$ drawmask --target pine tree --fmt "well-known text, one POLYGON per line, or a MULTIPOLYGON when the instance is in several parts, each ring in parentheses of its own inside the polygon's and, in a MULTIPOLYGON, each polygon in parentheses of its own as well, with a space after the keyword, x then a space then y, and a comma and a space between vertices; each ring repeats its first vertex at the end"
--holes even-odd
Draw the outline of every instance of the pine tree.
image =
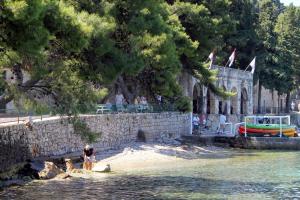
POLYGON ((284 12, 279 15, 276 23, 275 30, 277 34, 277 43, 278 59, 279 67, 277 67, 276 71, 278 79, 280 82, 278 89, 281 92, 287 94, 286 103, 286 112, 290 111, 289 110, 290 100, 290 93, 294 90, 298 88, 299 80, 299 72, 298 67, 300 63, 300 53, 298 45, 300 41, 300 10, 292 5, 286 8, 284 12))
POLYGON ((276 33, 274 31, 276 20, 281 11, 281 3, 277 0, 263 0, 258 2, 258 26, 256 30, 258 35, 259 41, 259 46, 256 52, 257 56, 257 62, 256 75, 259 80, 258 103, 258 107, 260 110, 261 100, 261 94, 262 86, 269 89, 276 89, 276 84, 277 86, 280 84, 280 80, 278 83, 277 79, 274 79, 275 73, 274 69, 278 63, 276 57, 277 57, 277 53, 276 49, 277 43, 276 33))
POLYGON ((84 74, 83 69, 87 64, 83 58, 83 51, 89 47, 93 38, 101 36, 103 41, 107 41, 105 37, 114 30, 114 23, 109 23, 104 16, 91 15, 84 11, 79 11, 71 4, 62 1, 46 0, 42 1, 38 0, 30 0, 14 1, 1 1, 0 24, 1 28, 0 43, 0 65, 3 70, 9 69, 13 71, 15 80, 14 84, 9 84, 3 81, 5 86, 5 93, 1 98, 2 103, 20 99, 22 97, 30 106, 43 105, 56 112, 65 113, 73 113, 78 111, 78 109, 87 109, 98 97, 103 95, 103 90, 99 90, 95 89, 89 80, 92 73, 84 74), (26 81, 23 80, 24 73, 28 73, 31 79, 26 81))
POLYGON ((237 50, 237 54, 234 68, 245 69, 251 61, 256 54, 257 49, 259 44, 258 36, 255 30, 256 28, 258 17, 257 19, 256 5, 253 1, 249 0, 233 0, 230 5, 230 10, 229 8, 231 19, 236 23, 235 28, 231 32, 225 39, 226 46, 223 49, 227 56, 224 55, 223 63, 225 63, 228 56, 232 51, 235 47, 237 50))

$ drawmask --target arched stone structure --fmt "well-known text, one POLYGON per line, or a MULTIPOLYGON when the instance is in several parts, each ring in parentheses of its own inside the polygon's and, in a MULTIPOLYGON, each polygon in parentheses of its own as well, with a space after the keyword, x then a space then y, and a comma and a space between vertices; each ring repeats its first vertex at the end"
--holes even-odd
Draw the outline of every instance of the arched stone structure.
POLYGON ((198 97, 201 96, 201 90, 203 95, 203 107, 202 109, 203 113, 207 113, 209 118, 216 123, 218 123, 218 117, 219 111, 225 111, 229 115, 228 118, 230 122, 235 123, 243 121, 240 114, 248 114, 248 115, 253 113, 253 73, 242 70, 229 68, 228 67, 212 66, 212 69, 218 71, 217 78, 215 82, 216 86, 221 87, 227 91, 236 92, 236 95, 228 98, 229 99, 223 99, 215 95, 207 88, 202 85, 195 77, 189 76, 186 74, 179 79, 180 83, 184 89, 184 95, 188 96, 192 99, 197 99, 196 96, 198 97), (197 93, 194 93, 196 89, 197 87, 197 93), (221 105, 219 110, 219 101, 221 105), (196 88, 194 86, 197 84, 196 88))
POLYGON ((193 113, 199 113, 199 114, 204 112, 203 107, 204 109, 204 101, 203 90, 202 86, 198 83, 197 82, 194 86, 193 91, 193 113))
POLYGON ((238 106, 239 105, 238 102, 238 92, 236 88, 237 87, 233 87, 231 90, 232 93, 235 93, 235 95, 230 98, 230 105, 231 103, 230 110, 230 114, 241 114, 237 111, 239 111, 238 106))
POLYGON ((207 88, 206 98, 207 102, 206 100, 206 114, 216 114, 218 113, 218 109, 217 104, 218 100, 217 100, 215 95, 208 89, 207 88))
POLYGON ((240 110, 240 114, 244 114, 244 115, 248 114, 248 101, 249 99, 248 94, 246 88, 242 88, 241 93, 240 110))
MULTIPOLYGON (((224 99, 221 97, 219 97, 218 108, 218 113, 221 114, 221 113, 228 114, 229 112, 229 106, 228 108, 229 104, 229 101, 225 99, 224 99)), ((221 86, 224 91, 228 91, 227 90, 225 86, 224 84, 223 86, 221 86)))

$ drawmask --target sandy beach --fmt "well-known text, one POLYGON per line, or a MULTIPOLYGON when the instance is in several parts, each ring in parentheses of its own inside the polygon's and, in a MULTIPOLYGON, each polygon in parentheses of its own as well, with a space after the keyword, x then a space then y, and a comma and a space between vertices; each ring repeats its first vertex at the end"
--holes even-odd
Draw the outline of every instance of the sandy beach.
POLYGON ((183 162, 189 160, 193 160, 202 159, 210 157, 221 157, 228 153, 228 149, 212 146, 201 146, 175 145, 171 145, 155 143, 134 143, 118 150, 112 150, 105 152, 101 152, 96 156, 97 162, 94 166, 102 166, 108 164, 110 164, 113 171, 119 172, 126 171, 135 171, 141 169, 158 167, 172 165, 176 162, 183 162))

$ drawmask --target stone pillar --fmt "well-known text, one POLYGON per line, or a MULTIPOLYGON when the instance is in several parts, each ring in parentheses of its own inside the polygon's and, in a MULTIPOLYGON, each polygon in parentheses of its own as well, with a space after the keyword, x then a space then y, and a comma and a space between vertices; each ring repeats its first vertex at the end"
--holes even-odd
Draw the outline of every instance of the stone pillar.
POLYGON ((231 101, 230 100, 226 100, 227 108, 227 113, 226 114, 230 115, 231 113, 231 101))
POLYGON ((202 107, 203 113, 207 113, 207 98, 205 95, 203 98, 203 109, 202 107))
POLYGON ((249 85, 248 88, 248 93, 249 91, 248 98, 248 111, 247 113, 252 115, 253 113, 253 85, 249 85))
POLYGON ((203 87, 202 92, 203 90, 203 110, 202 108, 203 112, 203 113, 207 113, 207 88, 203 87))
POLYGON ((218 98, 215 97, 213 100, 212 98, 213 106, 212 114, 218 114, 219 112, 219 102, 218 98))
POLYGON ((209 98, 210 102, 210 106, 209 104, 210 108, 210 114, 218 114, 218 109, 219 111, 218 106, 219 101, 218 98, 212 93, 210 93, 210 100, 209 98))
POLYGON ((236 109, 237 113, 235 114, 241 114, 241 109, 240 111, 241 103, 241 88, 237 88, 237 106, 236 104, 237 108, 236 109))

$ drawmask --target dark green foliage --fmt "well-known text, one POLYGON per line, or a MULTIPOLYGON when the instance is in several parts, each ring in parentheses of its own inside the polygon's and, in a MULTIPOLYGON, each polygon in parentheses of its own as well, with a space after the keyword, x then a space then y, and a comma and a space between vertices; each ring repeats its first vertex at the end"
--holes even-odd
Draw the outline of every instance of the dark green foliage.
POLYGON ((234 67, 244 69, 255 55, 257 55, 257 65, 256 76, 265 87, 285 92, 291 85, 295 86, 296 76, 289 82, 291 76, 300 70, 296 68, 299 49, 296 45, 298 40, 299 30, 294 30, 293 34, 285 35, 278 28, 274 31, 277 17, 285 9, 278 0, 263 0, 258 2, 247 0, 217 0, 213 1, 183 0, 172 1, 158 0, 9 0, 0 2, 0 62, 1 70, 10 69, 15 71, 13 83, 0 82, 5 94, 0 99, 2 103, 8 102, 13 99, 25 98, 32 107, 51 110, 55 113, 68 114, 76 114, 90 109, 105 96, 120 89, 128 101, 132 103, 135 97, 142 94, 150 100, 155 100, 155 95, 161 95, 170 102, 175 103, 180 110, 185 111, 190 110, 189 100, 182 96, 182 89, 177 79, 181 73, 188 73, 199 79, 202 84, 206 86, 217 95, 227 97, 232 95, 213 85, 216 79, 216 72, 212 70, 204 63, 209 53, 213 50, 217 51, 217 64, 224 64, 233 48, 237 48, 238 56, 234 67), (25 71, 32 78, 27 81, 23 80, 25 71), (285 70, 284 65, 292 66, 290 71, 285 70), (289 49, 293 49, 291 53, 285 54, 289 49), (274 76, 279 78, 274 80, 274 76))
POLYGON ((233 67, 241 69, 245 69, 248 65, 253 57, 257 55, 256 51, 258 47, 259 43, 258 37, 256 31, 257 20, 256 5, 250 0, 232 0, 229 10, 231 18, 235 21, 235 28, 228 34, 225 37, 226 46, 223 49, 226 53, 227 56, 224 55, 223 63, 227 62, 228 54, 229 56, 235 47, 237 50, 237 55, 236 60, 233 67))
POLYGON ((192 111, 192 107, 191 100, 189 97, 187 97, 183 96, 185 97, 180 97, 175 103, 176 110, 180 111, 181 112, 190 112, 192 111))
MULTIPOLYGON (((92 81, 101 79, 101 74, 91 70, 86 73, 86 69, 90 66, 85 52, 92 48, 92 43, 96 38, 99 43, 102 41, 109 43, 107 39, 114 29, 114 22, 112 17, 99 15, 91 15, 84 11, 80 11, 69 2, 52 0, 34 1, 16 1, 11 0, 0 3, 3 12, 0 13, 0 25, 1 29, 0 42, 0 66, 4 69, 12 69, 17 68, 16 81, 6 85, 7 89, 7 101, 13 99, 18 100, 21 96, 36 103, 44 104, 55 112, 64 113, 77 113, 84 109, 89 108, 92 104, 105 95, 104 87, 95 87, 92 81), (23 82, 24 71, 31 76, 31 80, 23 82)), ((104 54, 98 51, 99 56, 104 54)), ((109 48, 103 48, 104 52, 109 48)), ((113 46, 112 41, 109 46, 113 46)))
POLYGON ((81 139, 84 141, 89 142, 87 143, 92 143, 96 142, 97 138, 99 137, 100 133, 96 133, 92 132, 85 122, 76 117, 72 119, 71 119, 74 129, 74 133, 80 135, 81 139))

